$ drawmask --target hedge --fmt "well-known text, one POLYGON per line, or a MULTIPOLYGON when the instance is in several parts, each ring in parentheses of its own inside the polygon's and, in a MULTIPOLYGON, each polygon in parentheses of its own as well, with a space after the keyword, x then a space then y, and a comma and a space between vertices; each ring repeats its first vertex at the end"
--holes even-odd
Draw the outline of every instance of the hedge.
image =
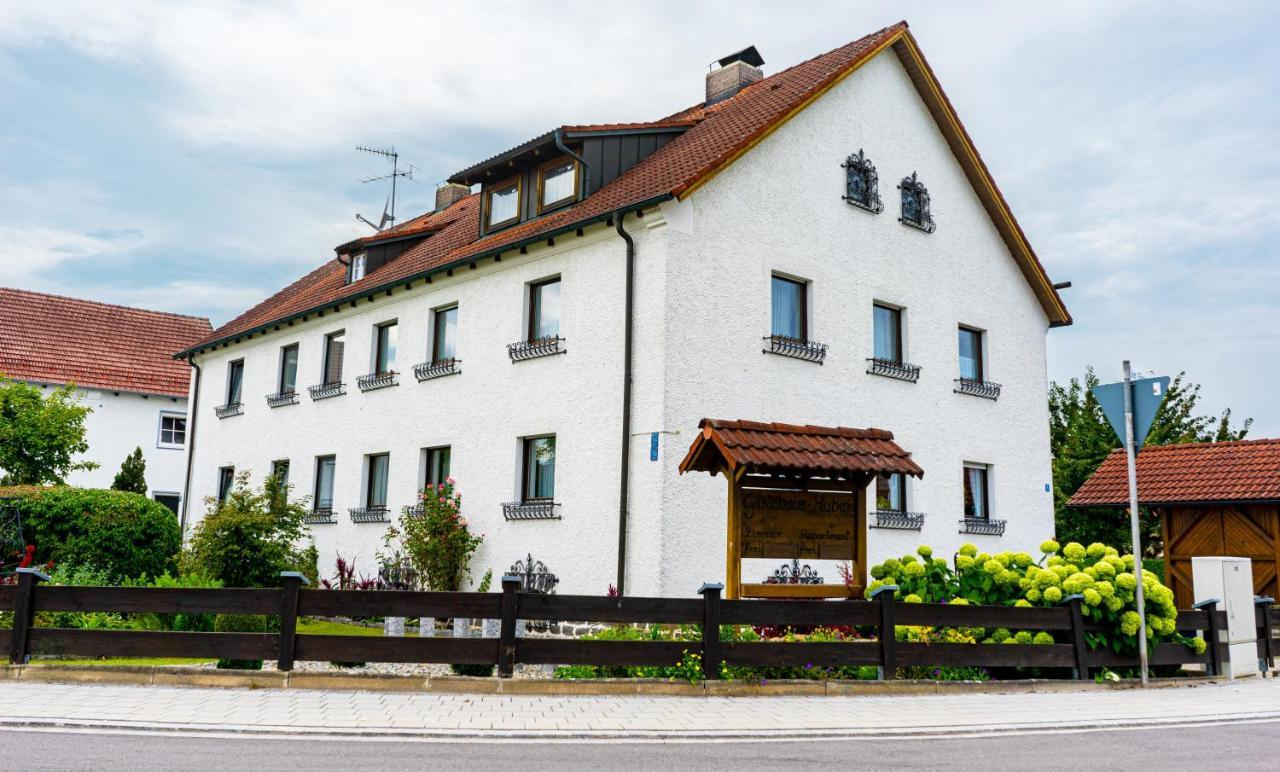
POLYGON ((36 547, 36 562, 95 567, 104 571, 114 580, 147 575, 153 577, 175 569, 175 559, 181 544, 180 527, 174 515, 167 507, 142 495, 123 491, 75 488, 67 486, 18 486, 0 489, 0 497, 17 497, 24 539, 36 547))

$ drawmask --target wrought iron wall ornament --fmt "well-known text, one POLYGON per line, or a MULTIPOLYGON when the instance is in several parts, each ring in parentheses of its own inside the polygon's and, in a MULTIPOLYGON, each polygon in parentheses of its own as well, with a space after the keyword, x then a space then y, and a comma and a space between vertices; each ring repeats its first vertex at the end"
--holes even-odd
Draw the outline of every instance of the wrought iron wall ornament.
POLYGON ((341 382, 331 382, 308 387, 309 393, 312 400, 316 401, 338 396, 345 394, 345 385, 341 382))
POLYGON ((388 508, 384 506, 367 507, 353 508, 349 509, 350 520, 355 523, 373 523, 390 522, 388 515, 388 508))
POLYGON ((955 382, 954 392, 993 400, 997 400, 1001 392, 1001 384, 989 381, 964 378, 957 378, 955 382))
POLYGON ((920 366, 901 361, 874 357, 867 359, 868 363, 867 373, 897 379, 914 383, 918 381, 920 374, 920 366))
POLYGON ((548 336, 541 338, 508 344, 507 348, 510 360, 513 364, 520 361, 566 353, 566 351, 561 345, 565 340, 558 336, 548 336))
POLYGON ((361 392, 365 392, 398 385, 397 371, 387 371, 385 372, 378 372, 357 376, 357 384, 361 392))
POLYGON ((433 360, 415 365, 414 370, 415 377, 420 382, 448 375, 457 374, 461 372, 457 365, 460 363, 460 359, 448 358, 433 360))
POLYGON ((509 520, 557 520, 562 518, 556 510, 559 504, 549 500, 534 500, 532 501, 522 501, 506 502, 502 504, 504 519, 509 520))
POLYGON ((336 524, 337 521, 332 508, 317 508, 307 513, 304 517, 304 523, 309 524, 336 524))
POLYGON ((242 403, 238 402, 234 402, 219 406, 214 407, 215 415, 220 419, 224 419, 230 417, 242 415, 242 403))
POLYGON ((823 584, 824 580, 809 564, 800 565, 798 559, 793 559, 790 564, 783 564, 769 577, 765 579, 764 584, 795 584, 810 585, 823 584))
POLYGON ((788 336, 775 335, 763 337, 769 344, 769 348, 763 349, 763 353, 775 354, 803 360, 816 363, 823 364, 828 347, 827 345, 788 336))
POLYGON ((276 394, 266 395, 266 402, 270 408, 274 408, 291 405, 298 404, 298 394, 295 392, 282 392, 276 394))
POLYGON ((856 155, 850 155, 841 166, 846 169, 846 190, 843 199, 849 204, 874 213, 882 213, 883 205, 878 192, 878 174, 873 164, 865 155, 861 148, 856 155))
POLYGON ((984 518, 964 518, 959 521, 960 526, 959 533, 964 534, 993 535, 998 536, 1003 535, 1007 520, 995 520, 984 518))
POLYGON ((392 590, 411 591, 422 589, 418 572, 414 568, 410 559, 397 553, 390 561, 381 565, 379 569, 379 581, 382 589, 392 590))
POLYGON ((921 530, 925 517, 924 513, 907 512, 888 510, 877 510, 874 514, 877 521, 869 527, 882 529, 905 530, 921 530))
POLYGON ((913 171, 912 175, 903 179, 898 187, 901 192, 901 204, 902 210, 899 222, 920 229, 927 233, 932 233, 936 226, 931 216, 929 195, 925 186, 918 181, 917 173, 913 171))
POLYGON ((528 593, 547 594, 551 593, 559 581, 558 577, 548 569, 542 561, 535 561, 528 552, 526 559, 516 561, 511 567, 508 574, 520 577, 520 591, 528 593))

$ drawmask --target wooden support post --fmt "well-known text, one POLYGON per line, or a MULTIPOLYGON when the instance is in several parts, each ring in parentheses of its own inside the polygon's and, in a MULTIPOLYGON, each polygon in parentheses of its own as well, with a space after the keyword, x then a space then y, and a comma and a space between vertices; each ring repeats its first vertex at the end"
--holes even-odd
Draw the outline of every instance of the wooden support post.
POLYGON ((35 614, 35 586, 38 581, 49 581, 49 576, 35 569, 29 568, 17 568, 18 579, 17 594, 15 603, 9 658, 10 664, 24 664, 28 654, 28 641, 35 614))
POLYGON ((516 660, 516 630, 518 607, 518 593, 521 581, 519 576, 505 575, 502 579, 502 596, 500 633, 497 666, 498 675, 502 678, 512 677, 516 660))
POLYGON ((1206 611, 1208 615, 1208 621, 1207 630, 1205 634, 1207 647, 1209 675, 1223 675, 1223 664, 1221 639, 1221 629, 1217 613, 1218 599, 1208 599, 1195 604, 1192 608, 1206 611))
POLYGON ((703 584, 699 591, 704 601, 702 632, 702 664, 704 680, 718 680, 721 659, 720 630, 721 608, 721 593, 724 588, 721 583, 703 584))
POLYGON ((287 571, 280 574, 282 583, 279 619, 278 652, 277 668, 284 673, 293 670, 296 635, 298 603, 300 590, 303 585, 309 585, 307 578, 299 572, 287 571))
POLYGON ((1271 607, 1276 601, 1270 597, 1255 597, 1256 616, 1258 621, 1257 635, 1260 643, 1259 650, 1259 670, 1263 677, 1268 675, 1270 668, 1274 667, 1275 649, 1271 620, 1271 607))
POLYGON ((880 621, 878 634, 880 640, 882 680, 894 680, 896 672, 895 651, 896 646, 895 601, 894 597, 898 587, 894 585, 885 585, 872 592, 868 599, 878 601, 880 605, 880 621))
POLYGON ((1085 636, 1082 609, 1083 594, 1072 594, 1061 601, 1067 606, 1070 613, 1071 625, 1071 641, 1073 648, 1075 666, 1073 668, 1075 680, 1085 680, 1089 677, 1088 656, 1088 650, 1085 636))

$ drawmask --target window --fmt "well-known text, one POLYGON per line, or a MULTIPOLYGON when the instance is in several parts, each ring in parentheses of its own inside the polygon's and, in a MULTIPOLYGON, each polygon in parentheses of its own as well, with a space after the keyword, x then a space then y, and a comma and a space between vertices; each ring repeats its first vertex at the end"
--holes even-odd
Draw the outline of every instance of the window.
POLYGON ((438 485, 446 481, 450 475, 451 449, 450 445, 425 449, 425 464, 424 487, 438 485))
POLYGON ((180 494, 174 493, 155 492, 152 497, 156 502, 161 504, 171 510, 175 515, 179 514, 181 498, 180 494))
POLYGON ((234 480, 234 467, 229 466, 219 468, 218 475, 218 491, 217 498, 219 503, 226 501, 233 488, 234 480))
POLYGON ((530 296, 528 330, 529 341, 558 337, 560 329, 561 286, 559 277, 530 285, 530 296))
POLYGON ((297 343, 282 347, 281 352, 278 394, 292 394, 296 392, 298 357, 299 348, 297 343))
POLYGON ((287 486, 289 479, 290 463, 288 459, 280 459, 272 462, 271 475, 277 479, 283 486, 287 486))
POLYGON ((966 464, 964 468, 964 517, 971 519, 990 519, 989 474, 989 469, 986 465, 966 464))
POLYGON ((523 502, 554 499, 556 440, 554 436, 525 438, 523 448, 523 473, 522 496, 523 502))
POLYGON ((774 275, 771 280, 771 335, 805 340, 807 335, 806 324, 806 283, 774 275))
POLYGON ((349 273, 350 275, 350 282, 356 282, 363 278, 366 274, 367 254, 362 252, 351 257, 349 273))
POLYGON ((331 510, 333 506, 334 482, 335 478, 336 456, 317 456, 314 498, 314 509, 319 510, 331 510))
POLYGON ((161 413, 159 429, 159 447, 166 448, 181 448, 185 446, 186 424, 186 418, 184 414, 166 413, 161 413))
POLYGON ((903 360, 901 313, 900 309, 878 304, 874 304, 873 309, 874 347, 874 358, 900 364, 903 360))
POLYGON ((244 369, 244 362, 242 359, 230 362, 228 366, 227 389, 227 397, 226 404, 231 405, 241 404, 241 399, 242 385, 244 369))
POLYGON ((930 197, 924 185, 918 181, 916 173, 914 171, 911 176, 903 179, 898 186, 901 192, 901 211, 900 222, 930 233, 936 229, 930 213, 930 197))
POLYGON ((367 457, 366 504, 367 508, 385 508, 387 504, 387 498, 389 463, 389 454, 372 454, 367 457))
POLYGON ((959 345, 960 377, 967 380, 980 382, 984 380, 983 353, 983 332, 960 326, 958 339, 959 345))
POLYGON ((876 509, 879 511, 906 512, 906 495, 905 476, 899 473, 877 475, 876 480, 876 509))
POLYGON ((458 311, 458 306, 448 307, 434 311, 434 324, 431 361, 438 363, 456 358, 456 346, 458 311))
POLYGON ((492 229, 518 221, 519 214, 521 185, 518 179, 494 186, 486 194, 486 229, 492 229))
POLYGON ((344 331, 338 331, 325 336, 324 353, 324 358, 322 366, 322 384, 333 384, 341 382, 343 369, 344 343, 344 331))
POLYGON ((878 191, 878 175, 873 164, 860 148, 858 154, 849 156, 842 165, 846 170, 846 191, 843 199, 850 204, 877 213, 882 212, 883 206, 878 191))
POLYGON ((374 374, 382 374, 394 372, 396 361, 397 323, 393 321, 377 325, 375 329, 374 368, 374 374))
POLYGON ((577 163, 571 160, 558 160, 543 166, 539 171, 539 194, 538 213, 574 200, 577 194, 577 163))

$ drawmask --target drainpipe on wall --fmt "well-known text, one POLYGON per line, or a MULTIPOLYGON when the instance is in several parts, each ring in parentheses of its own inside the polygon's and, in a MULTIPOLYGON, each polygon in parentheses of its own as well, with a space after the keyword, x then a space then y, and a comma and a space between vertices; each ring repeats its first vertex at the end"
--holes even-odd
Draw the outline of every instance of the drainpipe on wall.
POLYGON ((635 246, 632 236, 625 230, 623 220, 625 213, 620 210, 614 216, 616 230, 626 243, 626 282, 624 312, 625 325, 624 340, 624 372, 622 394, 622 419, 620 463, 619 527, 616 589, 619 598, 625 597, 626 554, 628 526, 629 492, 629 451, 631 427, 632 356, 635 246))
MULTIPOLYGON (((563 142, 563 129, 557 129, 554 133, 554 141, 556 146, 559 150, 572 158, 580 164, 583 168, 580 200, 585 199, 590 193, 589 187, 590 181, 590 167, 584 158, 570 150, 563 142)), ((628 238, 629 250, 630 248, 630 240, 620 228, 619 233, 624 233, 624 238, 628 238)), ((620 223, 620 219, 615 221, 620 223)))
POLYGON ((195 370, 195 381, 187 416, 187 460, 181 506, 180 526, 181 538, 185 543, 186 531, 186 525, 190 503, 191 478, 193 465, 198 405, 202 372, 201 367, 195 362, 194 353, 189 353, 187 357, 188 364, 195 370))

